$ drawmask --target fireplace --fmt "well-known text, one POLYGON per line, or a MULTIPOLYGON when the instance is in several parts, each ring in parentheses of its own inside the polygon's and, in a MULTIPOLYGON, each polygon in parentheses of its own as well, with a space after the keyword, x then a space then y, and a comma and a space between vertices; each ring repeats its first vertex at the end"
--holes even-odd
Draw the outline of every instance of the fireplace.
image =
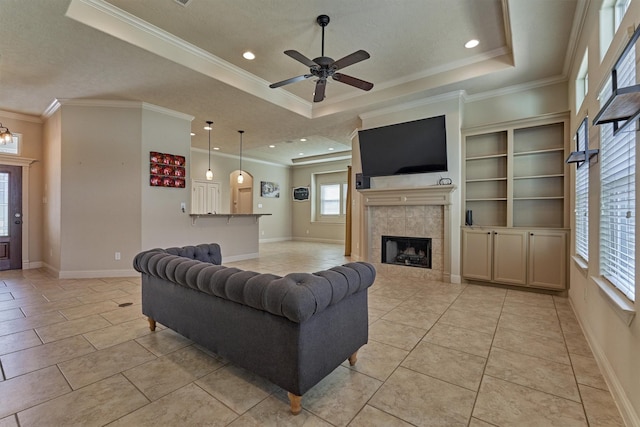
POLYGON ((381 255, 381 262, 386 264, 403 265, 412 267, 431 268, 432 254, 432 238, 407 237, 389 236, 382 236, 381 255))
POLYGON ((361 190, 365 210, 363 218, 363 230, 367 230, 363 236, 364 259, 372 263, 381 274, 407 278, 449 282, 459 283, 459 275, 453 278, 451 274, 451 255, 452 245, 458 252, 459 248, 457 241, 452 244, 451 233, 451 194, 457 188, 453 185, 436 185, 411 188, 377 188, 361 190), (382 261, 382 236, 411 236, 431 239, 431 256, 429 268, 407 268, 405 264, 388 264, 382 261))

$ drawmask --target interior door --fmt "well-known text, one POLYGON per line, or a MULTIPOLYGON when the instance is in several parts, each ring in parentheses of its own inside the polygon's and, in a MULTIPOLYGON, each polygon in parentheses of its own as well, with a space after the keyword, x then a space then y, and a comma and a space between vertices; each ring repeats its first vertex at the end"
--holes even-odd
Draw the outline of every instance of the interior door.
POLYGON ((0 270, 18 269, 22 269, 22 168, 19 166, 10 166, 0 165, 0 270))
POLYGON ((238 189, 238 200, 239 200, 237 213, 244 214, 251 214, 253 206, 252 205, 252 187, 244 187, 238 189))

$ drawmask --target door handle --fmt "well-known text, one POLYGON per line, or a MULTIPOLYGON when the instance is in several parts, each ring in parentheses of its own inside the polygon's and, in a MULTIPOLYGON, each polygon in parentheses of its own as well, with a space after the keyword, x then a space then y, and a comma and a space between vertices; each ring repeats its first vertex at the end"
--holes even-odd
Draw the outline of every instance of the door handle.
POLYGON ((18 225, 22 223, 22 221, 18 220, 14 221, 14 224, 18 224, 18 225))

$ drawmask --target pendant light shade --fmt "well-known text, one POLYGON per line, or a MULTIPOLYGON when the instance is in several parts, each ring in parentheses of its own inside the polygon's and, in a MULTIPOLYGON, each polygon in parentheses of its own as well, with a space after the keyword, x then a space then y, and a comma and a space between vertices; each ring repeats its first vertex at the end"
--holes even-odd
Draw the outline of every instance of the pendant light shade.
POLYGON ((243 136, 244 130, 237 130, 240 134, 240 166, 239 170, 240 170, 239 174, 237 178, 237 182, 238 184, 242 184, 244 182, 244 178, 242 174, 242 150, 243 136))
POLYGON ((207 125, 204 129, 208 130, 208 138, 209 142, 208 151, 208 161, 209 166, 205 176, 208 181, 213 180, 213 173, 211 170, 211 131, 213 122, 211 121, 206 121, 207 125))

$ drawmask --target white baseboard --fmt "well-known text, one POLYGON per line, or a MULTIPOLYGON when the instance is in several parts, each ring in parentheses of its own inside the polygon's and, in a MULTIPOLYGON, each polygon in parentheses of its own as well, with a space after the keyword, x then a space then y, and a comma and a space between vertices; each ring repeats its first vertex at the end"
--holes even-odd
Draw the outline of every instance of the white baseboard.
POLYGON ((292 240, 295 241, 313 242, 320 243, 343 244, 345 244, 344 240, 321 239, 317 238, 307 238, 293 237, 292 240))
POLYGON ((249 253, 251 254, 246 254, 231 256, 223 256, 223 264, 230 262, 242 261, 243 260, 254 259, 259 257, 259 253, 249 253))
POLYGON ((454 274, 450 275, 450 283, 457 284, 461 284, 462 282, 461 276, 459 275, 452 275, 454 274))
POLYGON ((58 271, 56 276, 60 279, 77 279, 100 278, 123 277, 134 277, 139 276, 140 273, 133 269, 129 269, 125 270, 76 270, 58 271))
POLYGON ((280 237, 278 238, 273 238, 259 239, 259 243, 269 243, 286 241, 290 241, 293 239, 290 237, 280 237))
POLYGON ((606 354, 600 346, 588 327, 582 321, 578 315, 578 311, 573 306, 573 302, 569 299, 570 303, 582 330, 590 346, 598 365, 602 372, 605 380, 609 388, 613 398, 616 403, 622 417, 627 426, 640 426, 640 417, 636 412, 618 378, 613 368, 607 358, 606 354))
POLYGON ((45 264, 41 261, 34 261, 32 262, 23 260, 22 270, 36 269, 44 267, 45 264))

